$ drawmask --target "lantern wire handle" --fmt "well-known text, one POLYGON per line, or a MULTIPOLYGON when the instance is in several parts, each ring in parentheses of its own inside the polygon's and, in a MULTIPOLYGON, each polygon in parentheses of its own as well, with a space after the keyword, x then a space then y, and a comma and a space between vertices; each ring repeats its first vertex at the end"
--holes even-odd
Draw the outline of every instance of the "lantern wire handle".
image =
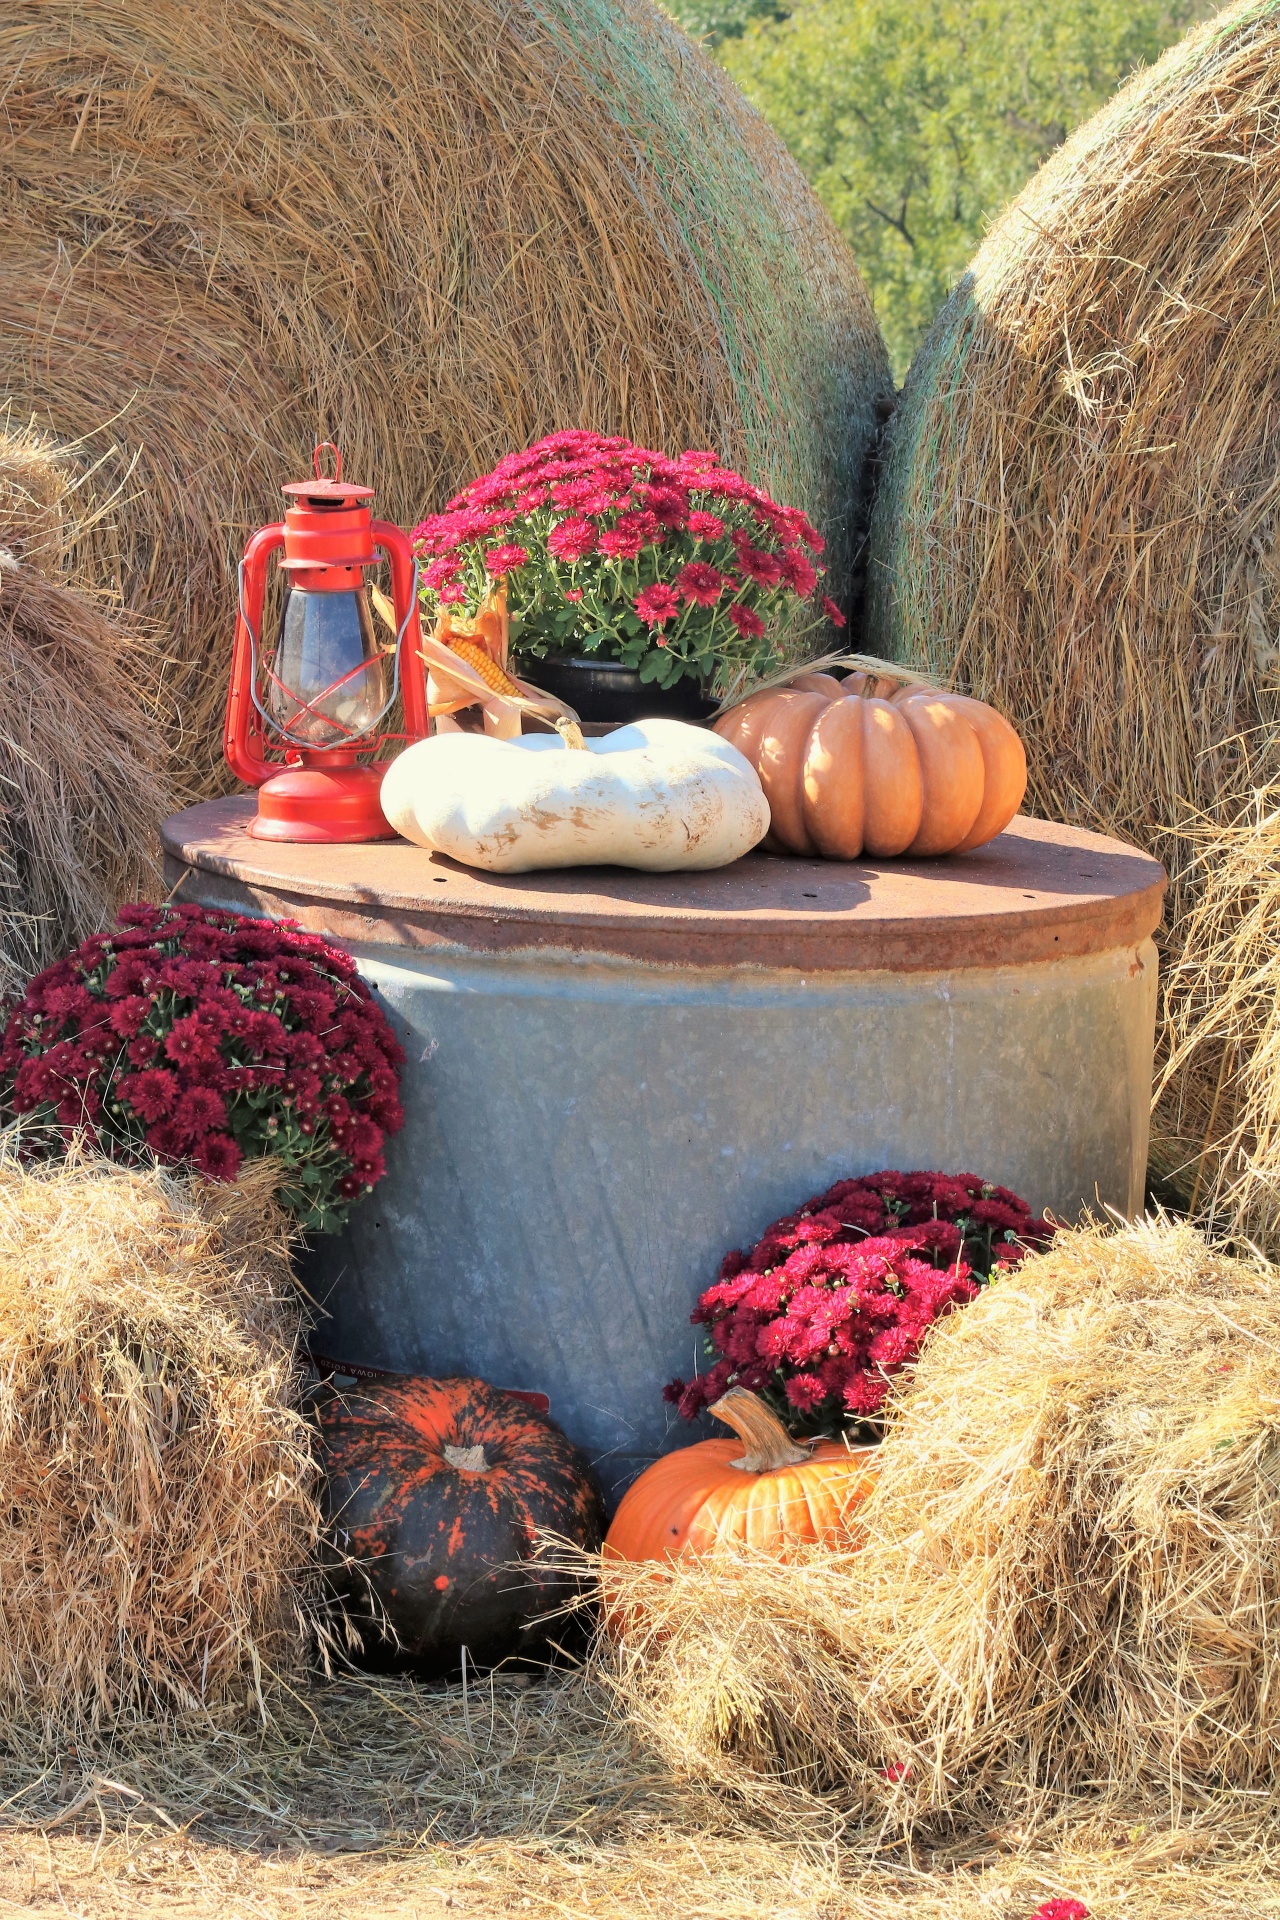
POLYGON ((313 469, 317 480, 323 480, 325 477, 321 470, 321 456, 326 450, 334 456, 335 468, 334 479, 335 483, 341 482, 343 461, 341 452, 334 442, 326 441, 316 444, 313 453, 313 469))

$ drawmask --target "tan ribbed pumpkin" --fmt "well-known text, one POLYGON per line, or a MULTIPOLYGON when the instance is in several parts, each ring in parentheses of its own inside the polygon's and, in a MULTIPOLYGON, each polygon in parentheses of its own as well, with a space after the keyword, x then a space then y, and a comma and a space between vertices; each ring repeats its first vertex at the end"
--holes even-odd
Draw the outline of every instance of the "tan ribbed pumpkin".
POLYGON ((992 839, 1008 825, 1022 801, 1027 780, 1025 753, 1015 730, 991 706, 965 696, 858 672, 842 681, 826 673, 801 673, 786 685, 755 693, 720 717, 714 729, 741 751, 759 773, 771 814, 770 845, 796 854, 840 859, 932 856, 968 851, 992 839))

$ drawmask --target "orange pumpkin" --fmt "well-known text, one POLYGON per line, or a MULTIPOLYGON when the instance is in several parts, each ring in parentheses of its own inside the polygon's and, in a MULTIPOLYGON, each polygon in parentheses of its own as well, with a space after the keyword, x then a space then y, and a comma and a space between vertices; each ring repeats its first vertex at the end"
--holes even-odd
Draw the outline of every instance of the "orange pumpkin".
POLYGON ((874 1486, 876 1448, 851 1449, 839 1442, 796 1443, 761 1399, 740 1388, 731 1388, 709 1411, 734 1429, 736 1438, 706 1440, 664 1456, 647 1469, 625 1494, 606 1537, 605 1555, 630 1561, 673 1560, 685 1555, 703 1555, 723 1545, 744 1544, 782 1557, 798 1544, 856 1545, 850 1517, 874 1486))
POLYGON ((771 812, 771 839, 777 850, 838 859, 935 856, 977 848, 1003 830, 1017 811, 1026 789, 1026 756, 1015 730, 991 706, 965 696, 859 672, 842 681, 824 673, 800 673, 787 685, 753 694, 716 720, 715 730, 740 750, 758 771, 771 812))

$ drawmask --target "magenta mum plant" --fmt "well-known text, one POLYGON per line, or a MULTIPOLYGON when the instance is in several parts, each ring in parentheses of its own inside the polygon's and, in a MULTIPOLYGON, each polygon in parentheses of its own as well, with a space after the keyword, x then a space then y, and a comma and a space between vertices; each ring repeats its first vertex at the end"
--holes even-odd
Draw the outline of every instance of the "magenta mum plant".
POLYGON ((473 614, 498 581, 505 580, 514 653, 532 662, 554 655, 600 655, 638 670, 642 680, 666 687, 685 677, 723 691, 739 676, 776 668, 786 634, 798 635, 826 620, 841 628, 844 617, 822 592, 821 539, 801 510, 780 505, 706 451, 687 452, 675 459, 616 438, 574 430, 552 435, 523 452, 511 454, 414 529, 415 550, 422 566, 422 600, 429 621, 445 608, 473 614))
POLYGON ((124 908, 114 931, 93 937, 34 978, 8 1016, 0 1049, 0 1097, 10 1117, 21 1118, 26 1150, 56 1151, 77 1132, 114 1158, 190 1163, 212 1180, 232 1181, 245 1158, 270 1155, 283 1166, 281 1198, 304 1226, 330 1232, 343 1224, 352 1203, 383 1177, 383 1139, 404 1122, 397 1089, 404 1053, 348 955, 288 922, 268 922, 186 905, 124 908))
POLYGON ((691 1321, 706 1328, 707 1371, 688 1382, 675 1379, 663 1392, 685 1419, 694 1419, 734 1384, 762 1394, 796 1436, 837 1435, 879 1416, 893 1375, 915 1361, 927 1331, 942 1315, 974 1299, 994 1268, 1015 1262, 1047 1242, 1055 1229, 1010 1191, 967 1174, 883 1172, 838 1183, 768 1228, 755 1247, 726 1254, 717 1282, 701 1295, 691 1321))

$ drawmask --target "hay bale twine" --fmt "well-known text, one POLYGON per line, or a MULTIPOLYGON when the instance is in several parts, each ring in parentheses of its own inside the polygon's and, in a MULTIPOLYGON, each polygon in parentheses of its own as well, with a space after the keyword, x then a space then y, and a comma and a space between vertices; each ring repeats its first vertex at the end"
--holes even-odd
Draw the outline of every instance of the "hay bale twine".
POLYGON ((163 1171, 135 1172, 77 1157, 28 1171, 7 1148, 0 1155, 0 1730, 7 1740, 34 1723, 47 1739, 205 1708, 255 1708, 269 1672, 295 1669, 302 1642, 298 1582, 313 1558, 317 1527, 312 1457, 303 1420, 292 1408, 298 1317, 284 1219, 273 1201, 274 1169, 259 1162, 231 1189, 163 1171))
POLYGON ((33 972, 111 921, 119 904, 159 885, 158 823, 166 810, 164 767, 156 714, 160 665, 146 635, 103 595, 80 592, 66 578, 65 557, 82 515, 73 471, 40 434, 0 424, 0 672, 6 693, 0 708, 0 995, 17 992, 33 972))
POLYGON ((1182 1823, 1216 1794, 1233 1795, 1232 1818, 1266 1821, 1280 1732, 1280 1300, 1270 1268, 1226 1257, 1187 1225, 1152 1222, 1116 1232, 1069 1230, 932 1331, 914 1375, 895 1384, 875 1492, 859 1512, 867 1540, 859 1553, 793 1555, 785 1565, 748 1553, 665 1569, 610 1563, 614 1613, 643 1623, 621 1635, 604 1671, 640 1728, 671 1762, 768 1804, 787 1790, 818 1790, 891 1826, 970 1830, 995 1818, 1053 1824, 1067 1811, 1182 1823))
POLYGON ((113 514, 89 533, 78 557, 96 579, 118 580, 130 605, 161 619, 175 660, 193 786, 213 777, 234 607, 234 564, 247 531, 279 509, 279 482, 307 469, 315 439, 339 440, 351 475, 378 485, 378 511, 407 525, 513 446, 573 424, 659 446, 710 445, 811 515, 831 542, 835 593, 847 582, 863 459, 890 376, 880 333, 852 257, 781 145, 711 61, 647 0, 460 0, 425 9, 412 0, 304 0, 277 14, 241 0, 214 9, 124 8, 104 0, 15 0, 0 31, 7 131, 0 158, 6 219, 0 232, 0 386, 92 464, 94 497, 121 489, 113 514))
MULTIPOLYGON (((1012 717, 1027 743, 1033 810, 1131 837, 1170 867, 1166 952, 1176 960, 1198 885, 1193 814, 1218 826, 1238 815, 1254 780, 1280 768, 1280 318, 1275 239, 1280 226, 1280 4, 1246 0, 1201 27, 1130 83, 1043 167, 991 232, 936 322, 904 389, 873 524, 868 646, 951 674, 1012 717)), ((1158 1112, 1152 1145, 1166 1172, 1177 1172, 1188 1156, 1158 1112)))

